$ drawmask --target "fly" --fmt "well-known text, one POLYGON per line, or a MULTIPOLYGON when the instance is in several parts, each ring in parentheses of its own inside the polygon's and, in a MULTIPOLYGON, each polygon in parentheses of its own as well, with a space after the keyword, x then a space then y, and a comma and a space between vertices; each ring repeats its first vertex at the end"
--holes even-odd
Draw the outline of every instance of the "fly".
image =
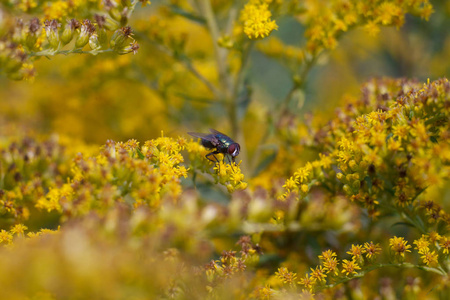
POLYGON ((209 153, 205 157, 209 160, 217 164, 219 161, 215 155, 220 153, 229 158, 231 157, 230 164, 231 160, 235 163, 235 157, 239 155, 240 145, 232 140, 231 138, 224 134, 214 129, 210 129, 210 134, 191 132, 187 133, 192 136, 200 139, 203 146, 208 149, 213 149, 214 151, 209 153), (211 159, 210 156, 213 156, 215 160, 211 159))

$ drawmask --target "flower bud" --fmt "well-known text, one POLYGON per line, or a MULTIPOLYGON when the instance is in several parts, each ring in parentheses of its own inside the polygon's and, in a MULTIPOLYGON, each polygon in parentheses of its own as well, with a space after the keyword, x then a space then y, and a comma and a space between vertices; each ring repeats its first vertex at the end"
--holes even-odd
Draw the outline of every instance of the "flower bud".
POLYGON ((356 171, 357 165, 355 160, 350 160, 349 163, 349 167, 350 167, 352 171, 356 171))
POLYGON ((24 27, 23 20, 21 19, 17 19, 12 36, 12 40, 14 43, 21 44, 26 40, 26 31, 24 27))
POLYGON ((127 39, 132 35, 131 27, 127 26, 128 27, 122 27, 122 28, 115 31, 112 36, 110 40, 111 49, 112 48, 116 51, 120 50, 125 47, 127 43, 127 39))
POLYGON ((100 50, 102 47, 98 39, 98 38, 97 34, 92 34, 89 39, 89 45, 92 50, 100 50))
POLYGON ((75 30, 81 27, 81 24, 75 19, 71 19, 65 26, 65 28, 61 36, 61 41, 63 45, 65 45, 69 43, 72 40, 75 30))
POLYGON ((75 48, 81 48, 85 46, 89 41, 90 36, 95 32, 95 27, 90 21, 86 19, 81 27, 81 30, 79 35, 77 39, 75 44, 75 48))
POLYGON ((350 186, 346 184, 346 185, 343 186, 343 189, 345 193, 350 194, 351 194, 351 190, 350 186))
POLYGON ((60 44, 58 29, 61 25, 57 20, 53 19, 54 20, 46 20, 44 24, 45 24, 45 30, 48 42, 49 42, 51 48, 55 49, 55 50, 59 48, 60 44))
POLYGON ((35 46, 37 40, 39 36, 41 26, 38 18, 33 18, 30 22, 27 38, 26 36, 25 48, 26 46, 29 50, 33 50, 35 46))

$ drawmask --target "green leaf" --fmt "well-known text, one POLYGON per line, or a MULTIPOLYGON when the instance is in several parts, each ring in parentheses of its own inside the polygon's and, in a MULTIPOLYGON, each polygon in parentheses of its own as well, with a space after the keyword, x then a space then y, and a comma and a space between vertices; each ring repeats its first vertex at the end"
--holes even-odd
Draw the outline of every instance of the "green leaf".
POLYGON ((407 222, 398 222, 394 223, 391 227, 402 225, 415 228, 416 227, 412 224, 407 222))
POLYGON ((136 148, 136 152, 138 156, 140 159, 144 159, 145 157, 139 148, 136 148))
POLYGON ((436 136, 430 136, 430 141, 435 144, 438 144, 438 141, 436 136))

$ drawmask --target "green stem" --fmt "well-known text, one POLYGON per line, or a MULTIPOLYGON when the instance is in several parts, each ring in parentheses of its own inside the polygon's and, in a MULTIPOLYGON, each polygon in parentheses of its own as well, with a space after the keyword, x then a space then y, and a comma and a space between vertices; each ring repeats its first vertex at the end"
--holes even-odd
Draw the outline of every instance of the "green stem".
POLYGON ((49 56, 53 56, 59 54, 67 55, 70 54, 90 54, 95 55, 101 53, 113 52, 113 49, 98 50, 84 51, 81 49, 73 49, 71 50, 56 50, 58 51, 50 50, 45 50, 37 52, 32 52, 28 53, 28 56, 33 57, 49 56))
POLYGON ((211 5, 210 0, 200 0, 200 6, 206 20, 208 28, 210 32, 213 44, 214 51, 215 53, 216 63, 218 67, 219 78, 224 98, 229 99, 229 93, 231 85, 228 78, 228 74, 226 65, 227 59, 227 50, 223 48, 219 47, 217 42, 220 36, 219 28, 211 5))

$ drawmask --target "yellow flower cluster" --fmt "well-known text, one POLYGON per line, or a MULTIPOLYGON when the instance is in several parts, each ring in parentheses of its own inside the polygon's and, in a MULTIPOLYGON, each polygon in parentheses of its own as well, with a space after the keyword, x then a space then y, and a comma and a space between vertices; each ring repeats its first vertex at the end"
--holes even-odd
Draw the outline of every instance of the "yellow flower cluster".
POLYGON ((244 25, 244 33, 251 39, 255 39, 267 37, 272 31, 277 29, 278 27, 275 21, 270 19, 272 15, 269 9, 269 6, 267 2, 271 2, 272 1, 254 0, 250 0, 244 7, 241 12, 240 19, 244 25))
MULTIPOLYGON (((307 291, 312 292, 320 291, 327 286, 332 286, 336 283, 347 281, 356 276, 359 276, 376 269, 396 265, 400 266, 404 263, 405 257, 405 253, 410 252, 411 247, 403 237, 394 237, 389 240, 389 248, 391 251, 391 257, 399 261, 398 264, 379 264, 375 263, 375 258, 381 253, 382 249, 379 244, 375 244, 372 242, 365 243, 364 246, 352 244, 350 249, 347 253, 352 256, 352 260, 343 259, 339 261, 335 252, 331 250, 324 251, 318 257, 322 263, 315 268, 311 268, 311 272, 303 277, 296 281, 297 274, 284 267, 279 268, 275 275, 283 284, 294 286, 299 285, 304 287, 307 291)), ((439 263, 437 251, 448 258, 448 251, 442 248, 438 250, 443 243, 436 243, 440 241, 448 244, 448 239, 436 234, 424 235, 413 243, 417 245, 416 249, 421 256, 423 263, 430 267, 437 267, 439 263), (428 247, 431 243, 435 243, 432 248, 428 247), (434 238, 434 242, 430 241, 434 238)), ((435 269, 436 273, 443 274, 440 269, 435 269)))
POLYGON ((368 211, 371 216, 376 217, 382 213, 379 208, 380 202, 399 210, 409 212, 409 205, 413 203, 416 207, 424 209, 430 223, 442 222, 448 223, 449 217, 440 206, 432 201, 421 200, 426 189, 442 187, 449 175, 450 145, 448 141, 449 123, 441 121, 448 118, 449 111, 447 106, 450 84, 445 78, 422 86, 416 83, 385 80, 370 82, 363 87, 363 98, 349 105, 339 112, 339 118, 319 129, 312 129, 316 136, 314 144, 323 149, 327 149, 329 156, 322 155, 320 160, 313 162, 295 172, 293 176, 286 180, 284 198, 293 192, 299 195, 299 199, 307 198, 312 182, 320 186, 321 182, 329 188, 333 181, 331 176, 335 176, 337 182, 342 184, 342 189, 351 200, 362 204, 368 211), (324 169, 331 164, 338 169, 324 169), (337 175, 333 174, 334 170, 338 170, 337 175), (368 113, 372 108, 376 109, 368 113))
POLYGON ((93 210, 104 211, 110 208, 117 202, 129 203, 135 208, 145 205, 158 210, 161 203, 165 198, 176 202, 182 191, 179 177, 187 177, 187 168, 179 164, 185 160, 180 153, 186 146, 186 142, 182 137, 177 140, 165 137, 161 137, 157 139, 145 142, 143 148, 139 147, 139 143, 133 139, 125 143, 109 141, 98 155, 91 157, 85 157, 81 154, 77 155, 72 166, 73 179, 59 188, 51 189, 47 195, 39 200, 35 207, 50 211, 57 210, 68 216, 83 215, 93 210))
POLYGON ((60 229, 60 227, 56 230, 47 229, 43 229, 43 228, 36 232, 28 232, 25 236, 25 233, 28 229, 28 227, 21 223, 19 223, 11 227, 9 231, 2 229, 0 232, 0 245, 7 247, 13 246, 13 242, 22 239, 26 237, 28 238, 32 238, 48 234, 53 234, 57 233, 60 229))
POLYGON ((323 49, 334 49, 337 45, 339 37, 353 27, 360 26, 364 28, 370 35, 376 35, 380 30, 380 26, 395 26, 400 27, 404 22, 404 17, 406 13, 412 13, 420 16, 425 19, 428 19, 433 10, 431 5, 428 0, 414 1, 416 0, 402 1, 358 1, 354 0, 348 1, 339 0, 327 1, 320 1, 309 0, 305 1, 301 1, 298 7, 294 10, 301 13, 294 14, 301 23, 306 25, 307 29, 305 33, 307 40, 307 50, 311 53, 316 53, 323 49))
POLYGON ((204 173, 210 173, 214 177, 215 181, 227 187, 228 192, 232 193, 237 190, 243 190, 247 188, 247 184, 244 180, 244 176, 240 169, 240 162, 236 164, 233 162, 229 164, 225 162, 225 159, 222 154, 216 155, 218 162, 214 163, 205 157, 210 151, 197 142, 192 140, 187 142, 187 146, 186 148, 189 154, 190 163, 193 167, 194 171, 198 170, 204 173))

